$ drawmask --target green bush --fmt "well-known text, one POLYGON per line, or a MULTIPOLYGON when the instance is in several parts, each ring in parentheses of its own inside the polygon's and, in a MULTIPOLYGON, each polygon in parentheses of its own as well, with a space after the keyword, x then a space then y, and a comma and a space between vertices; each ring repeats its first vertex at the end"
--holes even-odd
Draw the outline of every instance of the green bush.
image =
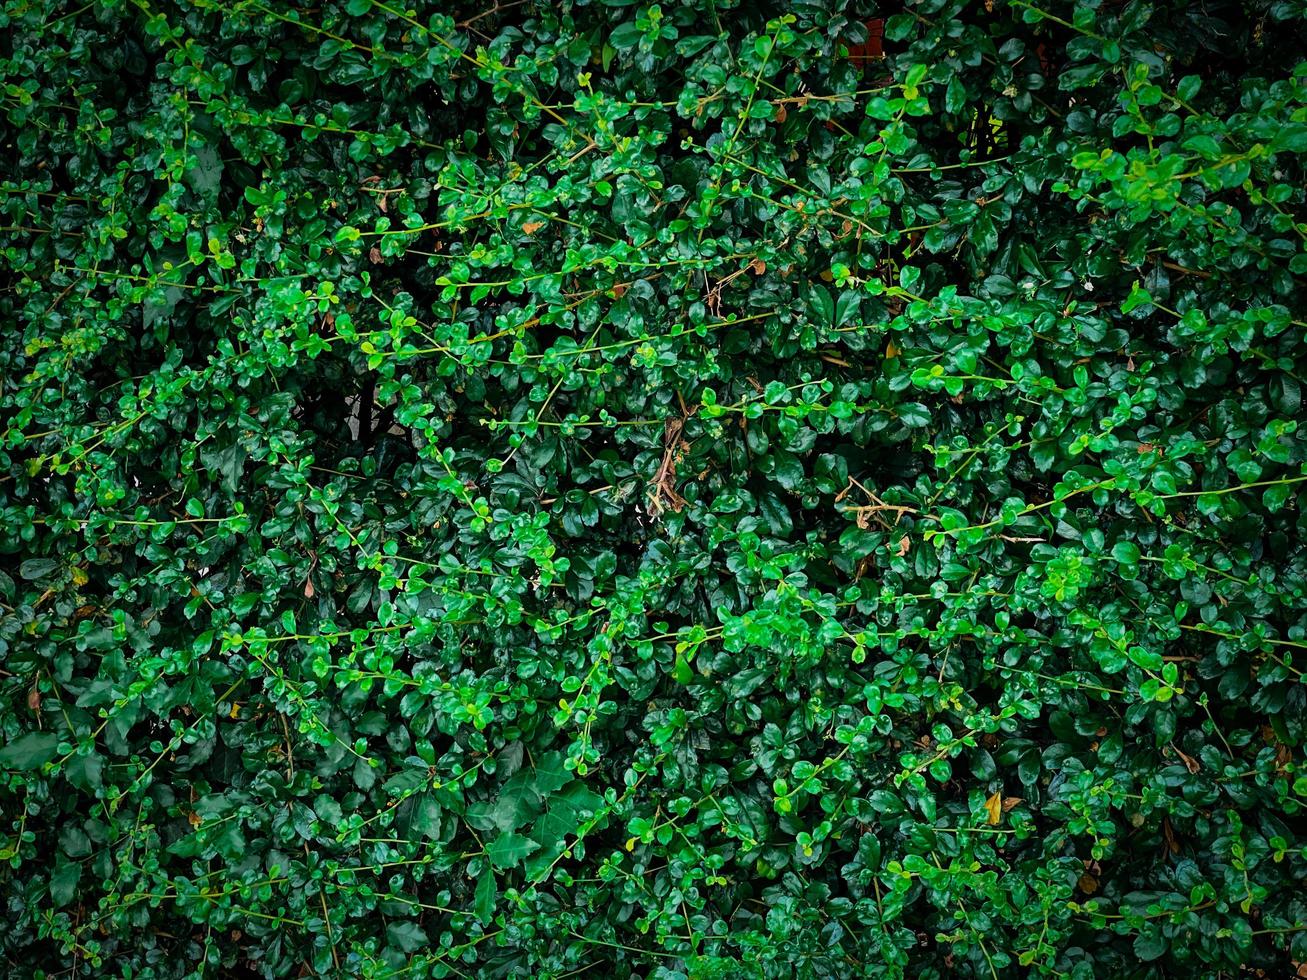
POLYGON ((1307 956, 1307 568, 1303 415, 1307 7, 1299 0, 851 3, 435 2, 233 0, 5 0, 0 344, 0 949, 8 976, 1046 977, 1289 976, 1307 956))

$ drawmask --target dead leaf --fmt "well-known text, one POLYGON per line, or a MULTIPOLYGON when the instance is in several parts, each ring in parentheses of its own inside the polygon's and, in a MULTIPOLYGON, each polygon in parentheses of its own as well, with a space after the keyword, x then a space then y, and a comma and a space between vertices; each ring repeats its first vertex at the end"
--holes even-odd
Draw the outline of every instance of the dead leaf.
POLYGON ((304 587, 304 597, 312 599, 315 595, 315 589, 311 577, 306 579, 304 587))
POLYGON ((1085 874, 1080 877, 1078 881, 1078 886, 1081 892, 1087 895, 1093 895, 1098 889, 1098 880, 1089 874, 1085 874))
POLYGON ((767 268, 766 263, 759 258, 755 258, 750 262, 749 267, 755 275, 760 275, 764 274, 767 268))
POLYGON ((1172 747, 1184 764, 1190 774, 1197 774, 1201 767, 1199 762, 1194 758, 1185 753, 1173 744, 1172 747))
POLYGON ((369 251, 369 260, 374 264, 380 264, 384 261, 382 255, 378 247, 374 246, 369 251))
POLYGON ((777 108, 775 116, 775 121, 778 123, 783 123, 786 121, 788 113, 784 104, 780 104, 777 108))
POLYGON ((885 359, 892 359, 897 357, 901 352, 900 348, 897 347, 891 339, 887 344, 885 355, 885 359))
POLYGON ((30 710, 34 713, 39 713, 42 701, 40 693, 37 687, 33 686, 29 691, 27 697, 27 704, 30 710))
POLYGON ((1174 855, 1180 852, 1180 846, 1170 822, 1169 817, 1164 817, 1162 823, 1162 828, 1167 850, 1174 855))
POLYGON ((911 545, 909 536, 905 535, 901 537, 898 543, 897 552, 897 557, 903 557, 909 553, 911 545))
POLYGON ((665 425, 663 459, 656 474, 649 482, 648 513, 655 519, 668 509, 679 513, 686 504, 685 499, 678 494, 675 488, 677 473, 677 468, 689 447, 680 437, 684 423, 682 418, 669 417, 665 425))
POLYGON ((1286 745, 1282 743, 1276 742, 1275 758, 1277 770, 1284 770, 1288 768, 1293 758, 1292 754, 1286 745))
POLYGON ((202 817, 198 814, 192 811, 188 816, 188 821, 192 827, 197 828, 202 824, 202 817))
POLYGON ((528 235, 532 235, 545 226, 546 222, 542 221, 532 221, 524 223, 521 230, 528 235))
POLYGON ((984 807, 987 814, 987 822, 990 826, 999 824, 1003 810, 1003 799, 1001 791, 991 795, 985 802, 984 807))

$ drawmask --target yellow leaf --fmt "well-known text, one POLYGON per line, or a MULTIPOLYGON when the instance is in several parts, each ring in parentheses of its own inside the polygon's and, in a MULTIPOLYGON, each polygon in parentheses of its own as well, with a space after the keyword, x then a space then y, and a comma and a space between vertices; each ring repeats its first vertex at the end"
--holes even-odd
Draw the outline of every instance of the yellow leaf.
POLYGON ((1002 791, 995 793, 988 798, 984 806, 987 814, 987 821, 989 825, 997 825, 1000 821, 1003 810, 1002 791))
POLYGON ((887 345, 885 355, 885 359, 891 359, 896 357, 901 353, 900 349, 896 346, 892 340, 890 340, 887 345))

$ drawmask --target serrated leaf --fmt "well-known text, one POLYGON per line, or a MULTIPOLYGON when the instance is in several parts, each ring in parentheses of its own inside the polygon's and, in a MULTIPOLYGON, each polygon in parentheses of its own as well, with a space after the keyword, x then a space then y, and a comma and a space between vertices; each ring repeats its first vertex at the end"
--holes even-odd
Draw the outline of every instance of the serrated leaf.
POLYGON ((486 849, 487 855, 495 866, 501 869, 509 869, 517 866, 529 855, 539 848, 539 844, 515 832, 501 833, 486 849))
POLYGON ((55 757, 59 740, 56 735, 46 732, 33 732, 11 739, 0 751, 0 768, 23 771, 37 769, 55 757))

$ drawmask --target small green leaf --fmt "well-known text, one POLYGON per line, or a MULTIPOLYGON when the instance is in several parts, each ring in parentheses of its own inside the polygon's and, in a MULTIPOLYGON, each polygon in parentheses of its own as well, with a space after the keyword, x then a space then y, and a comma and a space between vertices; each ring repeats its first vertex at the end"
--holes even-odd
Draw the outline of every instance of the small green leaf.
POLYGON ((1151 304, 1153 301, 1151 295, 1145 290, 1141 286, 1137 281, 1131 287, 1130 294, 1122 304, 1121 309, 1122 313, 1129 313, 1142 306, 1151 304))

